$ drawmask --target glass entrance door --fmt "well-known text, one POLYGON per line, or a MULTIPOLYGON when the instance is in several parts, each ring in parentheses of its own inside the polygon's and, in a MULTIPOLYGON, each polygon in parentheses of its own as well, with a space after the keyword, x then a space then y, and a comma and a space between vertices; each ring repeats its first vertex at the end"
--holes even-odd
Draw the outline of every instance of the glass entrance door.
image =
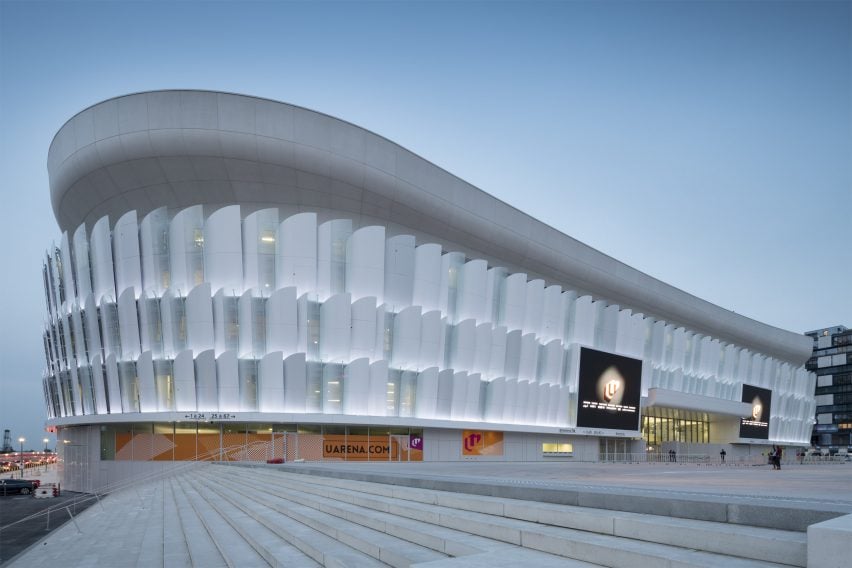
POLYGON ((599 460, 606 462, 622 462, 629 461, 630 457, 628 449, 628 440, 623 438, 599 438, 599 460))

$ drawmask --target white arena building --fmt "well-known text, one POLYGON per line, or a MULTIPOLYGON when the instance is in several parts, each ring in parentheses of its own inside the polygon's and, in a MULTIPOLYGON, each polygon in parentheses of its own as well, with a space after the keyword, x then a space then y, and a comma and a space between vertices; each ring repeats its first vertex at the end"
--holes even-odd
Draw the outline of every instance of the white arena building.
POLYGON ((56 429, 65 464, 65 487, 84 491, 186 460, 503 460, 507 461, 645 459, 705 459, 725 449, 730 460, 757 455, 770 444, 808 445, 814 419, 814 376, 803 368, 812 351, 812 339, 757 322, 692 296, 609 257, 506 204, 381 136, 336 118, 288 104, 241 95, 196 91, 157 91, 109 99, 78 113, 59 130, 49 150, 51 202, 63 236, 45 255, 44 282, 48 312, 43 336, 47 366, 42 380, 50 429, 56 429))

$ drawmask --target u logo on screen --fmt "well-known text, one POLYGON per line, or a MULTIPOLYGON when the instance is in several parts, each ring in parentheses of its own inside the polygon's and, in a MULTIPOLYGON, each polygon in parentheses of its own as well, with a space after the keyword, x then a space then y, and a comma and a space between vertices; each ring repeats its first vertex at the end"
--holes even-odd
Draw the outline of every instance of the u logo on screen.
POLYGON ((762 405, 760 404, 754 404, 753 407, 752 412, 752 416, 754 420, 759 421, 762 415, 762 405))
POLYGON ((607 402, 610 402, 613 398, 617 394, 621 387, 621 381, 615 380, 611 380, 605 384, 604 389, 604 397, 607 402))

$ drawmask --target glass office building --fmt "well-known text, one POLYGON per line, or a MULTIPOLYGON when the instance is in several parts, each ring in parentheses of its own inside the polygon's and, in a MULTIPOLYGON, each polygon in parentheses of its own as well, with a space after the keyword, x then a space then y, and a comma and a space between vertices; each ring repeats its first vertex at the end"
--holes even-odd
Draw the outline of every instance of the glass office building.
POLYGON ((813 339, 813 353, 805 367, 816 374, 816 422, 813 433, 812 442, 813 446, 833 452, 843 449, 852 450, 852 331, 844 326, 835 326, 805 333, 813 339))

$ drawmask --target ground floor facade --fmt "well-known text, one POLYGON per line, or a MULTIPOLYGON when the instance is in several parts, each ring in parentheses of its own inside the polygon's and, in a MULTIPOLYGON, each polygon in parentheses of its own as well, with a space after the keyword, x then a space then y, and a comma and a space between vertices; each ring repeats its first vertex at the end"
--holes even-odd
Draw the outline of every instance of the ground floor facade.
POLYGON ((554 432, 530 432, 471 427, 463 429, 451 428, 350 424, 182 421, 178 422, 129 422, 59 427, 57 431, 62 486, 70 490, 90 492, 154 475, 198 461, 295 462, 482 462, 667 462, 713 464, 723 462, 720 452, 725 451, 725 463, 761 463, 768 449, 767 445, 728 443, 715 434, 726 432, 725 422, 696 416, 684 418, 644 416, 640 437, 591 432, 572 428, 554 432))

